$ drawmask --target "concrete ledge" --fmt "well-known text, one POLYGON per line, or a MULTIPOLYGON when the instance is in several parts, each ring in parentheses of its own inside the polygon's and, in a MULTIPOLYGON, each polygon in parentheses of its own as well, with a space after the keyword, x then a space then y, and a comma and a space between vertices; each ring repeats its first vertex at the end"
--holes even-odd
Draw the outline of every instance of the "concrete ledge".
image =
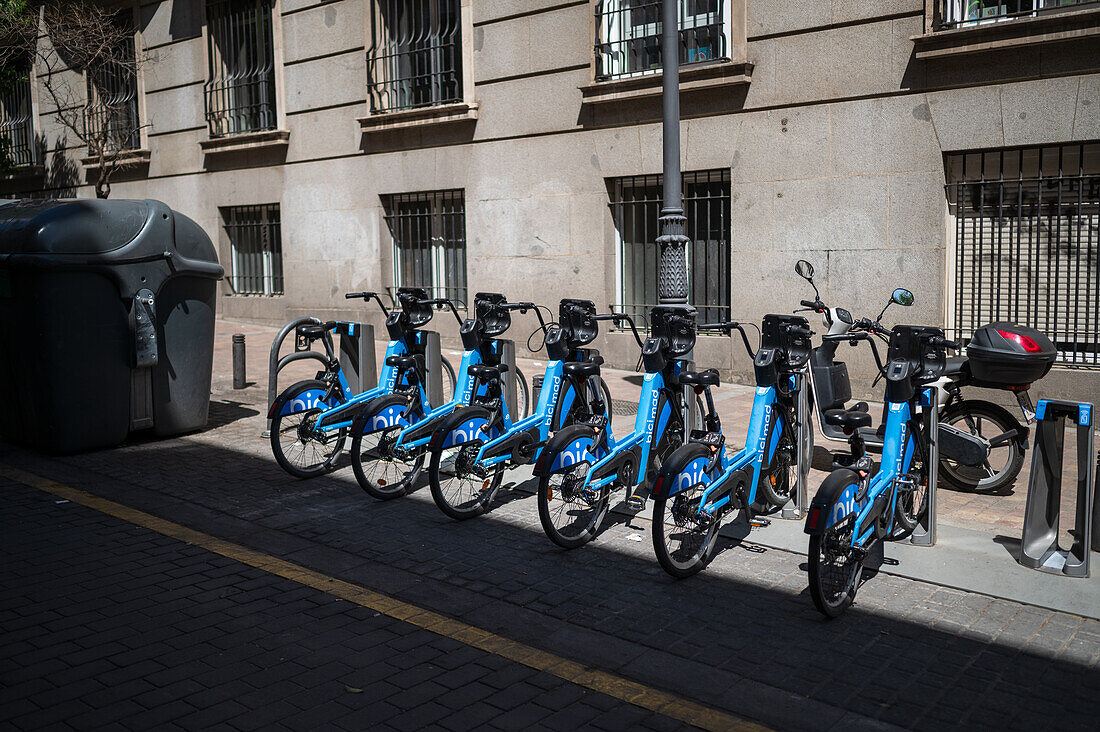
POLYGON ((289 130, 275 129, 208 139, 199 142, 200 147, 206 155, 212 155, 224 153, 252 151, 257 150, 270 150, 288 147, 290 134, 289 130))
MULTIPOLYGON (((643 75, 597 82, 579 87, 582 94, 582 105, 598 105, 638 99, 660 98, 662 94, 662 73, 656 72, 643 75)), ((746 62, 722 62, 687 66, 680 68, 680 94, 703 90, 746 85, 751 82, 753 64, 746 62)))
POLYGON ((1028 18, 1022 18, 939 31, 909 37, 915 44, 915 59, 934 59, 1031 46, 1100 36, 1100 8, 1093 7, 1089 9, 1059 12, 1028 18))
MULTIPOLYGON (((151 156, 151 151, 148 149, 125 150, 118 154, 116 160, 118 167, 132 167, 146 165, 150 164, 151 156)), ((95 156, 88 156, 81 159, 81 163, 86 170, 96 170, 100 168, 99 158, 95 156)))
POLYGON ((357 119, 363 133, 380 132, 397 129, 431 125, 441 125, 473 121, 478 118, 478 105, 470 101, 450 104, 374 114, 357 119))

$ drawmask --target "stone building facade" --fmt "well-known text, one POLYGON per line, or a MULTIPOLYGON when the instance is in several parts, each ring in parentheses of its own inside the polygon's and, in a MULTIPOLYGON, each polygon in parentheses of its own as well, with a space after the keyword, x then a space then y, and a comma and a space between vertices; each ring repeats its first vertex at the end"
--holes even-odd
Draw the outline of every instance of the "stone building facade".
MULTIPOLYGON (((133 106, 143 125, 131 165, 115 178, 112 197, 157 198, 197 220, 214 237, 229 274, 219 308, 223 316, 277 322, 306 313, 330 317, 363 317, 343 299, 343 292, 424 283, 452 295, 487 290, 551 305, 568 295, 639 310, 656 298, 652 251, 661 172, 659 0, 143 0, 132 4, 137 52, 148 59, 136 77, 133 106)), ((812 291, 792 271, 799 257, 813 262, 824 299, 860 315, 876 316, 895 286, 913 290, 917 305, 888 317, 968 331, 978 321, 1017 319, 1053 332, 1072 367, 1057 375, 1078 396, 1100 396, 1097 305, 1100 207, 1100 3, 1050 0, 799 0, 681 0, 682 165, 691 239, 692 296, 708 317, 756 321, 766 312, 790 312, 812 291)), ((90 195, 79 159, 40 93, 30 89, 35 135, 45 144, 36 159, 1 184, 7 196, 37 190, 90 195), (58 182, 59 156, 66 156, 79 179, 58 182)), ((696 360, 748 379, 752 364, 728 339, 700 338, 696 360)), ((638 355, 630 335, 611 332, 599 342, 610 362, 631 367, 638 355)), ((867 359, 854 352, 849 359, 857 376, 869 375, 867 359)), ((522 343, 528 325, 517 315, 513 333, 522 343)), ((457 336, 446 320, 438 319, 446 339, 457 336)))

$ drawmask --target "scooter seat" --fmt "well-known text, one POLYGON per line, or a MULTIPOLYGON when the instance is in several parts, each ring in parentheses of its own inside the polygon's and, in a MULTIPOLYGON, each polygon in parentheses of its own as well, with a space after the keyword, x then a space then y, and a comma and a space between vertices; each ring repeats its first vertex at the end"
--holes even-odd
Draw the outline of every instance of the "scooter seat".
POLYGON ((842 427, 847 432, 851 432, 863 427, 871 426, 872 418, 868 411, 868 405, 864 402, 860 402, 847 409, 835 409, 826 411, 824 416, 826 424, 842 427))
POLYGON ((563 372, 568 376, 576 380, 583 380, 600 374, 600 363, 593 361, 585 361, 581 362, 568 362, 563 365, 563 372))
POLYGON ((507 372, 507 364, 501 364, 494 366, 483 364, 476 364, 468 366, 468 373, 476 378, 486 381, 490 381, 498 379, 502 373, 507 372))
POLYGON ((941 375, 944 376, 950 376, 962 372, 967 363, 967 357, 963 356, 955 356, 946 358, 945 367, 941 375))
POLYGON ((682 372, 678 378, 681 383, 696 386, 717 386, 719 383, 719 375, 716 369, 711 368, 700 372, 682 372))

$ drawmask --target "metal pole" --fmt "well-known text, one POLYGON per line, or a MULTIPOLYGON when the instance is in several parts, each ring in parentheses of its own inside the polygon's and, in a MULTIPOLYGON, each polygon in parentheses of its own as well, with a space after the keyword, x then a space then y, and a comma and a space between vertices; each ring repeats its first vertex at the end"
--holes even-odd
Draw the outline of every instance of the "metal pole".
POLYGON ((657 241, 659 247, 658 304, 686 304, 688 300, 685 221, 681 198, 679 79, 679 61, 678 0, 664 0, 662 9, 663 119, 663 203, 659 221, 659 235, 657 241))
POLYGON ((232 335, 233 388, 237 390, 246 388, 246 366, 245 335, 237 333, 232 335))

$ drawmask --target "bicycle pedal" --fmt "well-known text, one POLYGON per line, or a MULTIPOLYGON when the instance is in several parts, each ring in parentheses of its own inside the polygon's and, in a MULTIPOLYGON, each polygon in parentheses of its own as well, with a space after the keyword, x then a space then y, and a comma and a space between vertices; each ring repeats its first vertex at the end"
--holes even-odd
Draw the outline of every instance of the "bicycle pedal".
POLYGON ((771 525, 771 521, 768 519, 758 517, 754 517, 749 520, 749 525, 756 528, 765 528, 771 525))
POLYGON ((884 557, 882 561, 883 565, 894 566, 899 566, 901 562, 897 559, 893 558, 886 558, 884 557))
POLYGON ((639 512, 645 509, 646 505, 646 499, 642 497, 634 495, 626 497, 625 504, 628 511, 639 512))

